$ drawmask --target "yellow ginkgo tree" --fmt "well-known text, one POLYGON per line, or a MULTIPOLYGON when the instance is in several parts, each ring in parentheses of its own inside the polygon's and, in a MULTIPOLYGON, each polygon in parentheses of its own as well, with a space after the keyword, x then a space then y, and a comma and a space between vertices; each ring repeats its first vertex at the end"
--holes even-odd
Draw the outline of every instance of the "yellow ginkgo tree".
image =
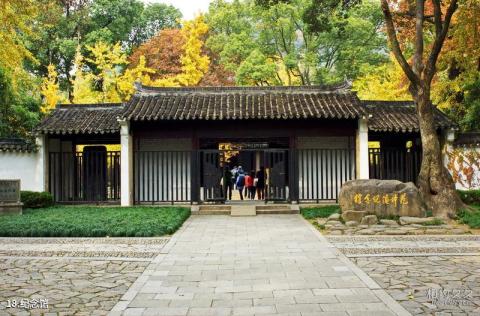
POLYGON ((8 69, 21 69, 23 61, 27 59, 35 62, 35 58, 32 54, 26 47, 24 35, 28 35, 32 34, 32 19, 37 15, 39 5, 33 0, 0 0, 0 41, 1 45, 0 52, 0 67, 8 69))
POLYGON ((80 44, 77 48, 75 57, 74 62, 74 70, 73 79, 71 80, 72 86, 72 103, 76 104, 89 103, 96 103, 100 98, 100 92, 92 90, 93 88, 95 77, 91 72, 85 72, 84 69, 85 66, 83 62, 84 58, 81 52, 80 44))
POLYGON ((117 87, 119 92, 122 96, 124 100, 128 100, 135 92, 134 83, 137 81, 143 83, 141 84, 150 85, 151 81, 149 74, 155 73, 156 71, 146 66, 146 60, 144 56, 141 56, 138 63, 136 67, 132 69, 126 69, 123 75, 117 79, 117 87))
POLYGON ((408 90, 408 82, 398 62, 391 56, 391 61, 373 69, 366 74, 356 79, 353 83, 353 90, 357 91, 359 98, 366 100, 386 100, 390 101, 401 100, 411 100, 412 98, 408 90))
POLYGON ((50 64, 47 69, 48 69, 48 73, 47 77, 43 79, 41 86, 41 93, 43 97, 43 103, 40 110, 44 113, 47 113, 56 107, 57 104, 63 101, 63 97, 62 97, 58 81, 58 74, 56 70, 54 65, 50 64))
POLYGON ((96 83, 100 85, 101 96, 100 101, 104 103, 115 102, 121 102, 122 100, 121 96, 117 88, 117 81, 122 76, 122 72, 126 64, 128 63, 126 54, 122 50, 120 44, 118 43, 113 46, 102 42, 98 42, 93 46, 86 46, 92 57, 85 59, 94 65, 98 69, 99 73, 94 76, 96 83))
POLYGON ((126 54, 123 52, 119 43, 113 45, 100 42, 92 46, 85 46, 90 53, 91 57, 85 58, 98 72, 94 73, 91 69, 87 68, 83 62, 84 58, 81 53, 80 46, 77 50, 74 66, 74 71, 72 84, 73 86, 72 98, 74 103, 116 103, 128 100, 135 91, 134 86, 134 81, 139 81, 145 84, 150 84, 150 79, 149 74, 156 72, 147 67, 145 58, 141 58, 136 67, 131 69, 125 69, 128 62, 126 54))

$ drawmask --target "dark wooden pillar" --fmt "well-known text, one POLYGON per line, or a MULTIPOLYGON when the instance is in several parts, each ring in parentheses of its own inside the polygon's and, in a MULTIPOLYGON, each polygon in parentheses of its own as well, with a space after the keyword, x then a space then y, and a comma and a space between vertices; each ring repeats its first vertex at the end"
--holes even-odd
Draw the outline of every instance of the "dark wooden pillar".
POLYGON ((201 165, 200 158, 199 143, 198 138, 195 131, 192 136, 192 142, 191 165, 191 204, 198 204, 200 201, 200 171, 201 165))
POLYGON ((289 164, 288 168, 289 178, 289 201, 299 203, 299 197, 298 192, 299 192, 298 169, 298 163, 296 147, 296 137, 293 135, 289 137, 289 164))

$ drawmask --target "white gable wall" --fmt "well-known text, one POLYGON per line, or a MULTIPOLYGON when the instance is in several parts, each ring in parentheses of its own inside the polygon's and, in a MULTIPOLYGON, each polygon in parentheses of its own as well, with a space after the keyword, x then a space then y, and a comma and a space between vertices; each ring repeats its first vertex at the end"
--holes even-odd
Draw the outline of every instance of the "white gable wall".
POLYGON ((11 180, 21 179, 21 190, 36 191, 44 191, 44 185, 43 166, 40 166, 40 152, 29 153, 27 152, 0 152, 0 179, 5 180, 11 180))

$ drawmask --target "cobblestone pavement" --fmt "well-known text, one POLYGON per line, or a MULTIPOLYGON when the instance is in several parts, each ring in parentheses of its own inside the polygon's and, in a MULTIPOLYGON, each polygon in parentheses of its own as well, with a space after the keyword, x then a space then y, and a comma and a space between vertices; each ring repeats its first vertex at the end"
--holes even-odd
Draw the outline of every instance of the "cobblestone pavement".
POLYGON ((267 315, 318 316, 335 315, 339 316, 382 315, 410 315, 370 278, 337 250, 317 231, 298 215, 261 215, 252 217, 208 216, 192 216, 176 234, 126 293, 109 315, 198 315, 202 316, 221 315, 237 316, 242 315, 267 315))
POLYGON ((0 315, 106 315, 130 286, 142 273, 155 256, 159 253, 169 238, 0 238, 0 315), (33 305, 43 300, 47 300, 48 307, 42 309, 27 307, 24 303, 33 305), (15 300, 18 304, 22 303, 22 307, 12 308, 7 308, 8 304, 13 305, 15 300))
POLYGON ((380 236, 326 236, 326 238, 345 254, 349 257, 352 256, 357 256, 377 254, 393 255, 402 254, 462 254, 467 253, 480 255, 480 235, 446 235, 430 236, 426 235, 414 236, 380 236))
POLYGON ((60 256, 79 257, 125 257, 152 258, 156 256, 167 242, 169 238, 0 238, 0 256, 35 256, 56 257, 60 256))
POLYGON ((480 315, 480 256, 430 256, 426 257, 364 257, 355 259, 356 264, 381 286, 386 289, 388 293, 414 315, 480 315), (439 296, 440 292, 434 289, 452 290, 443 297, 438 297, 438 301, 434 302, 435 296, 439 296))
POLYGON ((471 253, 473 248, 479 244, 479 236, 356 236, 352 237, 338 236, 327 238, 340 250, 351 258, 357 265, 361 269, 371 277, 396 300, 413 315, 480 315, 480 256, 478 252, 471 253), (433 248, 436 253, 432 253, 433 248))

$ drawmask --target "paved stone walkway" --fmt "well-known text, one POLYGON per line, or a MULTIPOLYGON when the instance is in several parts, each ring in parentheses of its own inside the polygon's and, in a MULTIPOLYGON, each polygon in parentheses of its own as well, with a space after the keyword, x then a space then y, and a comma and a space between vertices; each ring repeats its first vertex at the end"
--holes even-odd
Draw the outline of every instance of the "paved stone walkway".
POLYGON ((174 236, 126 293, 109 315, 292 315, 297 316, 320 315, 359 315, 410 315, 372 280, 329 243, 309 224, 298 215, 262 215, 254 217, 205 216, 192 216, 174 236))

